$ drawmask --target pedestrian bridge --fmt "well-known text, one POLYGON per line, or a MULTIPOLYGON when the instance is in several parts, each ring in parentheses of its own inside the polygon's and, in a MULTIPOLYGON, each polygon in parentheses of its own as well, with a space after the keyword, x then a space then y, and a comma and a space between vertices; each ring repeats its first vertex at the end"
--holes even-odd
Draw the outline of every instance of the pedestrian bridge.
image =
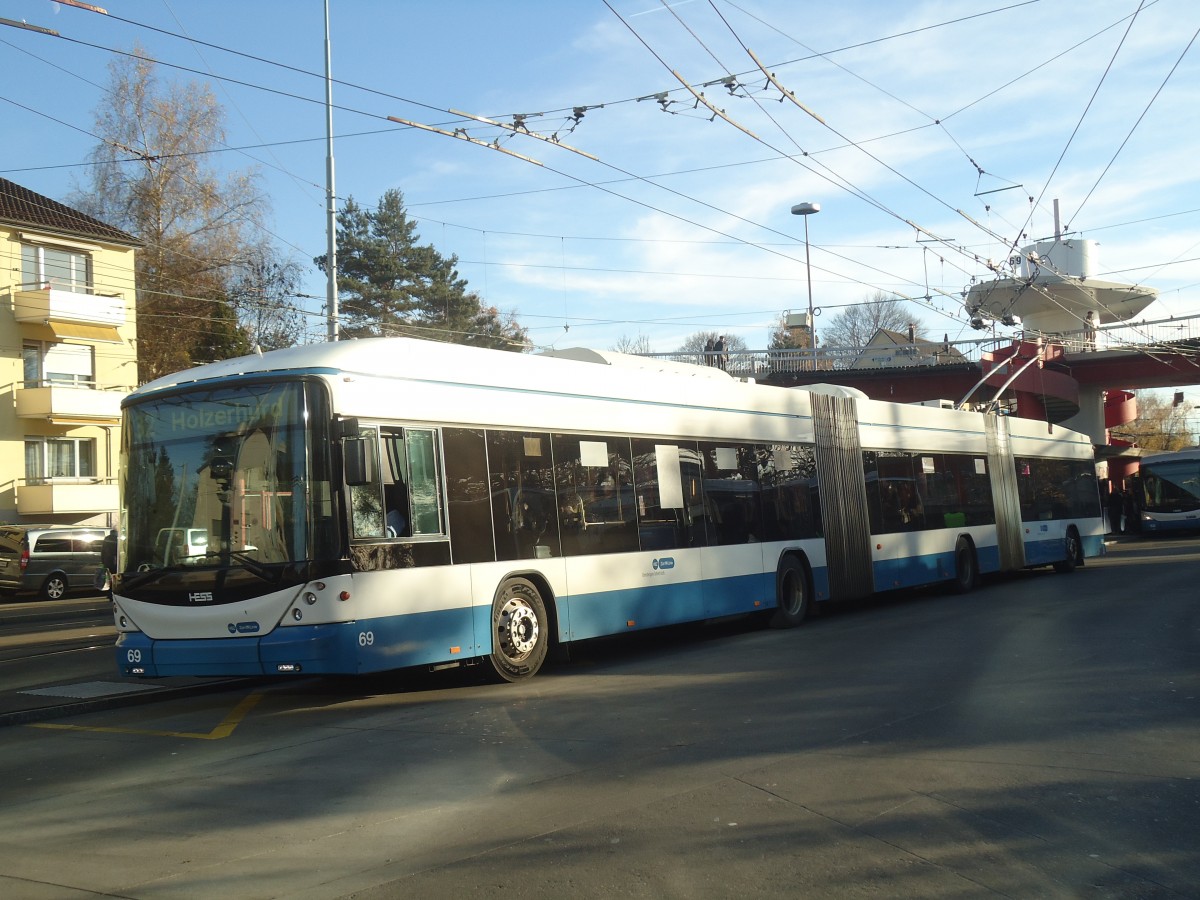
MULTIPOLYGON (((1106 379, 1115 378, 1111 388, 1169 387, 1200 383, 1200 314, 1185 317, 1129 322, 1087 330, 1050 334, 1026 331, 1014 335, 939 342, 920 339, 907 343, 884 342, 861 348, 820 347, 816 349, 792 349, 640 354, 647 357, 722 368, 731 376, 787 386, 827 381, 851 385, 878 380, 881 374, 913 376, 967 369, 980 374, 985 364, 994 365, 1013 356, 1012 347, 1042 344, 1046 366, 1070 368, 1085 383, 1091 383, 1086 370, 1104 370, 1106 379), (1116 372, 1110 364, 1119 362, 1116 372)), ((916 399, 938 399, 929 395, 916 399)))

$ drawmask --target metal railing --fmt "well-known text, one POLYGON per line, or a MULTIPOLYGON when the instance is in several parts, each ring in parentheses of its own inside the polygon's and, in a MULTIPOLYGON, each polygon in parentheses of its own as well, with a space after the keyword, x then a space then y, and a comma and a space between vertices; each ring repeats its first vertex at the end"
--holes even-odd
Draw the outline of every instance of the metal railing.
POLYGON ((1033 341, 1038 339, 1061 345, 1068 354, 1114 350, 1135 351, 1153 349, 1162 351, 1187 342, 1200 342, 1200 314, 1190 316, 1122 323, 1098 328, 1048 334, 1028 330, 1007 336, 940 342, 923 341, 891 346, 848 348, 835 347, 731 351, 700 351, 638 354, 646 357, 696 365, 707 365, 725 370, 733 377, 761 378, 771 374, 830 372, 884 368, 907 368, 979 363, 984 353, 1008 347, 1018 340, 1033 341))

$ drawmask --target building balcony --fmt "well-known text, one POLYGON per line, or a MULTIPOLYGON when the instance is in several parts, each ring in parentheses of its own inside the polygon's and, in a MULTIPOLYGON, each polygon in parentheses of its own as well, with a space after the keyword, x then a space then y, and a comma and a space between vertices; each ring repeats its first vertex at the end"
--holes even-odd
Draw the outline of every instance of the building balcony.
POLYGON ((16 387, 15 394, 16 415, 21 418, 45 419, 60 424, 119 424, 121 415, 121 402, 127 394, 127 390, 101 390, 85 387, 58 385, 41 385, 33 387, 16 387))
POLYGON ((125 304, 122 297, 72 291, 48 286, 35 289, 15 291, 13 298, 14 316, 19 324, 41 325, 49 327, 57 338, 65 337, 98 341, 121 342, 117 329, 126 324, 125 304))
POLYGON ((118 485, 114 482, 95 479, 56 481, 20 485, 17 492, 17 511, 24 518, 64 514, 92 514, 116 511, 119 500, 118 485))

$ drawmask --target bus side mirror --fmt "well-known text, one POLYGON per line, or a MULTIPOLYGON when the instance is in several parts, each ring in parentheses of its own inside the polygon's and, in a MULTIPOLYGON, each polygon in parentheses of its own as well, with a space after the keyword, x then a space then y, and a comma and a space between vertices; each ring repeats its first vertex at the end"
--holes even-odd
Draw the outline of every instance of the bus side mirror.
POLYGON ((356 437, 344 441, 343 450, 345 481, 348 486, 355 486, 373 483, 375 479, 375 470, 373 448, 373 443, 364 438, 356 437))

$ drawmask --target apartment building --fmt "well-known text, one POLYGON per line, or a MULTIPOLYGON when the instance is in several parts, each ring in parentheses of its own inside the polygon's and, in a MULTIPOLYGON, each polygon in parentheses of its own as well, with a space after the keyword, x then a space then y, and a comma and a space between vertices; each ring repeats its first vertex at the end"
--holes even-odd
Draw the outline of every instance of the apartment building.
POLYGON ((127 233, 0 177, 0 249, 5 263, 0 282, 0 522, 103 525, 115 525, 118 502, 117 469, 120 441, 120 402, 136 386, 135 255, 139 242, 127 233))

